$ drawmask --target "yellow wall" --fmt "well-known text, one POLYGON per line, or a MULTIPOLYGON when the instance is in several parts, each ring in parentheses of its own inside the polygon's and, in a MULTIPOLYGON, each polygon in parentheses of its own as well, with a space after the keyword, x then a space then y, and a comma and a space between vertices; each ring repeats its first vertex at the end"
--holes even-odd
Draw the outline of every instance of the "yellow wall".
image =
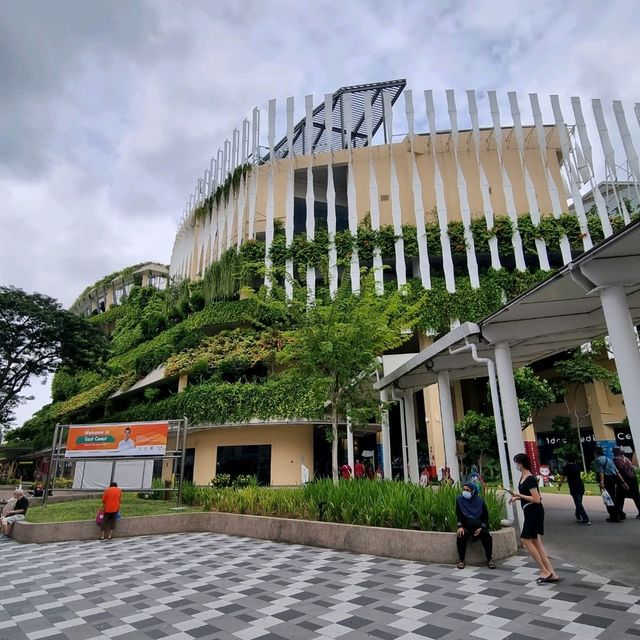
POLYGON ((313 474, 313 425, 284 425, 282 426, 269 426, 214 428, 189 434, 187 440, 187 448, 195 448, 194 483, 207 485, 215 475, 218 446, 258 445, 271 445, 271 485, 296 485, 301 483, 301 465, 304 464, 309 470, 311 478, 313 474))
MULTIPOLYGON (((371 212, 369 184, 369 157, 373 157, 378 190, 381 225, 391 224, 390 153, 394 155, 399 185, 402 223, 415 225, 411 144, 406 139, 392 145, 379 145, 351 150, 351 155, 356 191, 357 218, 359 222, 371 212)), ((443 181, 448 220, 461 220, 456 167, 451 138, 448 133, 439 133, 436 142, 436 154, 443 181)), ((329 158, 327 153, 310 156, 303 156, 275 161, 273 167, 274 219, 286 220, 287 179, 291 162, 295 171, 305 169, 309 163, 318 167, 326 166, 329 158)), ((436 198, 434 184, 434 165, 429 136, 421 135, 414 138, 415 159, 421 182, 423 204, 426 222, 436 222, 436 198)), ((499 161, 492 130, 481 130, 480 156, 490 187, 490 198, 495 215, 506 215, 506 209, 499 161)), ((483 207, 476 156, 470 132, 461 132, 457 149, 459 161, 466 181, 470 209, 473 217, 482 217, 483 207)), ((539 209, 542 215, 551 215, 551 201, 544 168, 537 145, 535 133, 530 127, 523 127, 527 147, 524 152, 524 161, 534 186, 539 209)), ((503 131, 503 161, 512 186, 516 209, 519 214, 529 211, 522 167, 512 131, 506 127, 503 131)), ((252 179, 257 179, 256 217, 255 228, 256 233, 265 232, 268 184, 273 165, 266 163, 252 169, 252 179)), ((557 133, 546 127, 549 168, 562 202, 566 202, 558 157, 559 143, 557 133)), ((195 278, 199 270, 201 254, 199 236, 205 225, 195 220, 190 277, 195 278)), ((345 149, 332 152, 331 162, 334 166, 345 165, 349 159, 349 154, 345 149)), ((242 236, 248 232, 249 192, 247 188, 242 236)), ((235 241, 238 212, 236 208, 233 235, 235 241)), ((301 196, 301 183, 295 186, 297 195, 301 196)), ((345 196, 338 191, 337 202, 343 201, 345 196)), ((237 191, 232 197, 237 201, 240 195, 237 191)), ((226 227, 222 242, 226 245, 226 227)))

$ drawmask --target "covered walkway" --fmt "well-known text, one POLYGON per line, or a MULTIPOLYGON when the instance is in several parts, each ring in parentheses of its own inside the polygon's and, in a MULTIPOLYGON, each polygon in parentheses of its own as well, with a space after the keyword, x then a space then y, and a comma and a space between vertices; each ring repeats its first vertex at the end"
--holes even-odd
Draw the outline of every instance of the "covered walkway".
MULTIPOLYGON (((640 323, 640 221, 636 221, 581 255, 541 283, 479 323, 464 323, 440 338, 399 367, 386 375, 375 385, 384 401, 392 398, 400 399, 406 424, 414 424, 413 391, 435 384, 439 389, 446 462, 455 481, 460 478, 457 458, 450 383, 455 380, 489 376, 500 454, 502 475, 505 486, 510 486, 509 476, 517 478, 515 467, 510 461, 513 455, 524 450, 513 369, 573 348, 598 337, 609 336, 619 377, 633 440, 640 445, 640 354, 635 326, 640 323)), ((412 429, 407 429, 402 442, 406 442, 409 479, 415 482, 418 478, 415 437, 411 438, 412 429)), ((388 423, 382 428, 385 457, 385 477, 390 468, 388 423)))

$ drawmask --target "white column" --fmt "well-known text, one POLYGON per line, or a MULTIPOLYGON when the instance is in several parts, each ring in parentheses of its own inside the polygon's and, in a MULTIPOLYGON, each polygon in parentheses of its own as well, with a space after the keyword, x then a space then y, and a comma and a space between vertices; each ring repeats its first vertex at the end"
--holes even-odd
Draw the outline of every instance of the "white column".
POLYGON ((352 425, 351 420, 347 416, 347 452, 348 464, 351 469, 353 474, 354 468, 354 447, 352 425))
POLYGON ((402 451, 403 469, 403 479, 406 483, 408 480, 408 466, 407 453, 406 430, 406 426, 404 402, 404 398, 396 393, 396 395, 399 405, 400 414, 401 432, 402 451))
POLYGON ((512 458, 517 454, 525 452, 516 390, 509 344, 505 342, 501 342, 495 345, 495 359, 500 391, 502 410, 509 453, 509 462, 514 485, 518 483, 519 475, 512 458))
MULTIPOLYGON (((516 454, 525 452, 516 390, 509 344, 505 341, 495 345, 495 360, 498 378, 503 416, 507 442, 509 462, 513 487, 516 491, 520 476, 513 459, 516 454)), ((522 529, 523 519, 522 504, 516 502, 515 515, 518 526, 522 529)))
POLYGON ((456 482, 460 482, 460 474, 457 456, 456 455, 456 442, 453 409, 450 385, 449 371, 441 371, 438 375, 438 389, 439 393, 441 417, 443 432, 446 464, 450 470, 451 478, 456 482))
MULTIPOLYGON (((382 412, 381 420, 382 434, 383 458, 383 467, 384 479, 392 480, 393 478, 391 455, 390 430, 388 409, 384 408, 382 412)), ((388 391, 385 389, 380 391, 380 403, 388 403, 388 391)))
POLYGON ((640 378, 640 353, 636 334, 634 330, 624 289, 620 286, 605 287, 600 290, 600 296, 608 332, 612 347, 633 440, 637 450, 640 445, 640 402, 638 394, 638 382, 640 378))
POLYGON ((415 400, 413 390, 408 390, 404 392, 404 403, 406 432, 407 454, 408 473, 409 479, 413 484, 418 484, 420 472, 418 466, 417 442, 416 435, 415 412, 415 400))

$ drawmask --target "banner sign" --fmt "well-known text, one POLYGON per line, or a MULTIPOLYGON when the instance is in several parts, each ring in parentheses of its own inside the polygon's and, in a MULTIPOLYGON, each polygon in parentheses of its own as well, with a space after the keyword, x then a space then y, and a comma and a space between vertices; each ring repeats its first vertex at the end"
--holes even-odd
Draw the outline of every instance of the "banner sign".
POLYGON ((79 426, 70 426, 67 440, 65 458, 79 457, 94 457, 164 456, 166 449, 169 424, 167 421, 154 423, 131 423, 79 426))

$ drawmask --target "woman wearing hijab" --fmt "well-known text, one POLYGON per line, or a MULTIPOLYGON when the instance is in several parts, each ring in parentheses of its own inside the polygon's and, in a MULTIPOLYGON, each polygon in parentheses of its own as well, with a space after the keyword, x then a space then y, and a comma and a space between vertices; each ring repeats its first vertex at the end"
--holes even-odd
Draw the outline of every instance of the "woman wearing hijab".
POLYGON ((457 565, 458 569, 464 569, 467 543, 469 540, 474 541, 480 539, 484 549, 489 569, 495 569, 496 566, 492 559, 492 549, 493 545, 491 536, 489 532, 489 516, 485 502, 478 494, 476 486, 472 483, 465 483, 462 488, 462 494, 456 498, 457 530, 457 547, 460 561, 457 565))

